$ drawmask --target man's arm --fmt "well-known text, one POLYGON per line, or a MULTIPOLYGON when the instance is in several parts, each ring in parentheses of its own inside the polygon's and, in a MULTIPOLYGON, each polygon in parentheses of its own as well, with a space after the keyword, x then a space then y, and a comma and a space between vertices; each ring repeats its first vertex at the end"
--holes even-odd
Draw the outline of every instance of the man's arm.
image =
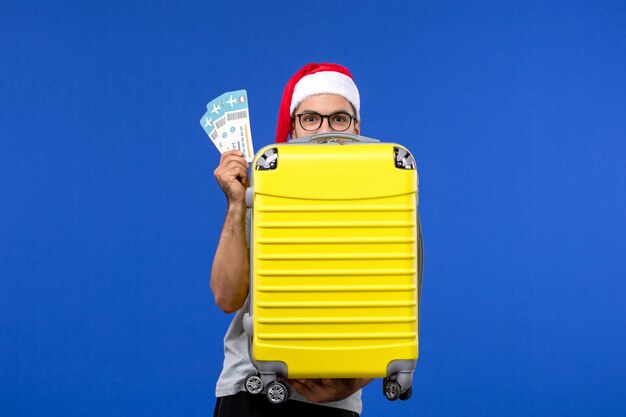
POLYGON ((215 177, 228 200, 228 207, 222 231, 213 262, 210 285, 217 305, 226 313, 231 313, 241 308, 244 303, 248 293, 249 281, 249 260, 245 232, 245 217, 246 213, 245 190, 248 183, 247 163, 243 157, 243 153, 238 151, 229 151, 222 154, 219 165, 214 172, 215 177))

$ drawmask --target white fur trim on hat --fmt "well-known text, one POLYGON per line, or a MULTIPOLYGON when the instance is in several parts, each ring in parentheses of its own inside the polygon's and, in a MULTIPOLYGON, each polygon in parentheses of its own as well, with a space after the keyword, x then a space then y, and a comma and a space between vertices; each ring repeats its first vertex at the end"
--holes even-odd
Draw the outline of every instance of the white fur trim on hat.
POLYGON ((313 95, 326 94, 335 94, 344 97, 353 105, 356 112, 356 119, 360 121, 360 98, 358 90, 353 80, 349 76, 333 71, 323 71, 307 75, 298 81, 293 92, 290 108, 290 114, 293 115, 294 111, 303 100, 313 95))

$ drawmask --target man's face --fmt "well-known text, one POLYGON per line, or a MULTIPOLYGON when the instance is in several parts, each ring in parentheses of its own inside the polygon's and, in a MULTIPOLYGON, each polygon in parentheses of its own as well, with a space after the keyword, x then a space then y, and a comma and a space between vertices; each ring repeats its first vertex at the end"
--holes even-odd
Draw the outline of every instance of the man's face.
MULTIPOLYGON (((302 101, 293 114, 298 114, 308 112, 315 112, 324 115, 329 115, 341 112, 351 115, 355 114, 353 107, 344 97, 332 94, 320 94, 308 98, 302 101)), ((298 117, 294 117, 292 124, 291 137, 294 139, 322 133, 330 133, 335 131, 329 125, 328 118, 324 118, 319 129, 312 131, 308 131, 303 129, 298 121, 298 117)), ((354 120, 347 130, 339 133, 359 134, 360 130, 360 121, 354 120)))

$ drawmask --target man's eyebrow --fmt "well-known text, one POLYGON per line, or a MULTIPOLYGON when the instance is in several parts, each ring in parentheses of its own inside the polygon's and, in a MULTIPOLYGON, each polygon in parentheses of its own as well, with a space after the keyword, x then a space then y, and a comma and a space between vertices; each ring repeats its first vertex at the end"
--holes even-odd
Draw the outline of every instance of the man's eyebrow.
MULTIPOLYGON (((339 109, 341 110, 336 110, 329 113, 327 114, 333 115, 331 114, 342 113, 350 114, 352 113, 348 110, 344 109, 339 109)), ((316 113, 321 114, 317 111, 313 110, 303 110, 299 113, 304 114, 312 113, 316 113)))

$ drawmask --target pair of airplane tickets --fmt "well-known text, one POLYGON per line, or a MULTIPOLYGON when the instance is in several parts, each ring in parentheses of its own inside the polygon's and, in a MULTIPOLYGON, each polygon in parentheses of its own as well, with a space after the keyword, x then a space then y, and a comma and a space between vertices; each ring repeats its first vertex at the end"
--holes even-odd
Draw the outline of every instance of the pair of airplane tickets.
POLYGON ((252 162, 254 154, 250 123, 248 99, 247 90, 236 90, 238 91, 227 92, 214 99, 207 104, 207 110, 200 120, 200 124, 220 153, 230 150, 238 150, 242 152, 246 161, 252 162))

